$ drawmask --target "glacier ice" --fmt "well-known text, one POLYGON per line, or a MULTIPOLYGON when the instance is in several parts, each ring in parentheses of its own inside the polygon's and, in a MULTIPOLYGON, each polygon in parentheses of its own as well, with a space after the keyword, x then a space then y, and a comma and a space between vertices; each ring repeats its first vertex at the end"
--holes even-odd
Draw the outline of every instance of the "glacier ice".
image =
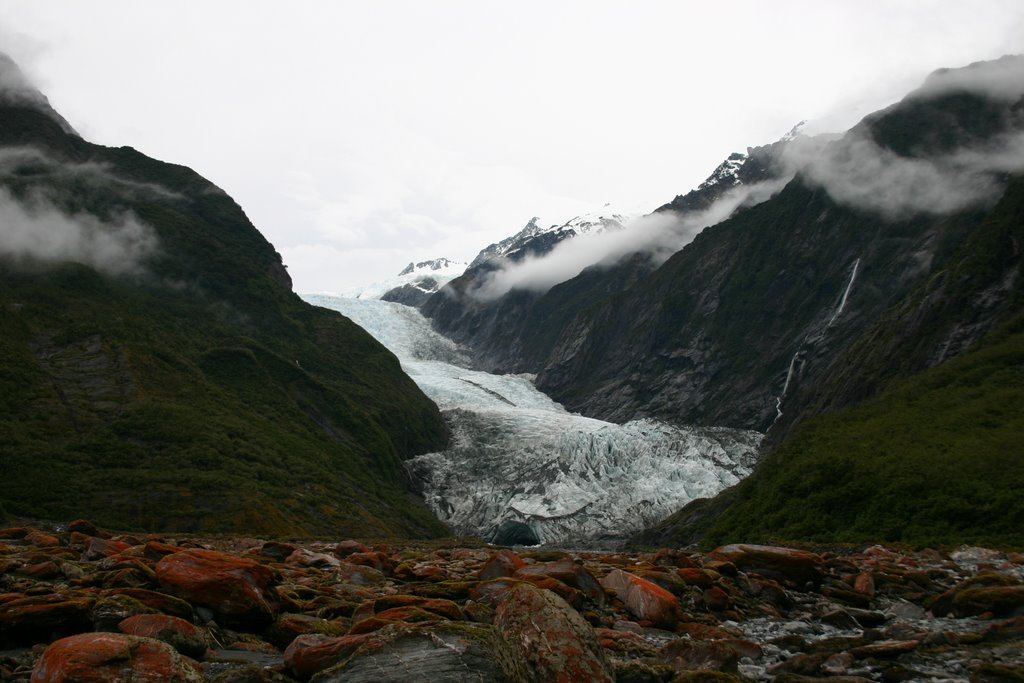
POLYGON ((406 372, 442 410, 453 434, 448 450, 417 456, 406 463, 431 509, 457 533, 490 538, 504 521, 525 523, 543 543, 554 545, 612 544, 664 518, 693 499, 711 496, 740 480, 752 470, 762 433, 722 428, 681 428, 645 418, 620 425, 573 414, 535 388, 529 375, 496 375, 471 369, 469 358, 455 343, 434 331, 418 310, 397 303, 322 295, 305 295, 308 302, 339 311, 365 329, 398 356, 406 372))

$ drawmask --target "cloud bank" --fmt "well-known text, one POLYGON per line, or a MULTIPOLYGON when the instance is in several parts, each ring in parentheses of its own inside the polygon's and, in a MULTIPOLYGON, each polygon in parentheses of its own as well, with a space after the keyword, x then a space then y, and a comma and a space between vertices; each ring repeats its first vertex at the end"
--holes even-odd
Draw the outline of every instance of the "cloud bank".
POLYGON ((926 98, 956 92, 966 92, 985 96, 996 100, 1015 101, 1024 95, 1024 55, 1008 55, 996 60, 975 63, 963 68, 938 70, 928 77, 922 87, 912 93, 911 98, 926 98))
POLYGON ((808 183, 824 188, 837 203, 878 214, 886 220, 900 220, 919 213, 939 215, 988 204, 999 198, 1004 186, 1003 174, 1024 171, 1024 132, 1010 133, 997 137, 984 147, 962 148, 948 154, 927 158, 901 156, 880 146, 860 131, 855 131, 838 141, 822 144, 809 139, 790 146, 784 152, 785 162, 793 172, 798 172, 808 183))
POLYGON ((104 273, 117 276, 136 275, 142 272, 144 260, 156 251, 157 240, 153 229, 142 223, 132 213, 123 213, 106 221, 88 213, 65 214, 40 193, 33 193, 24 199, 14 197, 8 190, 0 187, 0 255, 17 263, 55 264, 62 262, 76 262, 84 264, 104 273))
POLYGON ((494 300, 515 289, 543 292, 558 284, 574 277, 590 266, 611 267, 627 255, 640 253, 648 255, 657 266, 687 244, 704 228, 722 221, 738 210, 763 202, 778 192, 789 181, 787 177, 773 181, 732 188, 706 210, 687 214, 679 214, 669 211, 650 214, 630 221, 620 230, 586 234, 564 240, 543 256, 526 258, 519 262, 503 261, 499 269, 489 274, 484 283, 470 293, 475 298, 485 301, 494 300))

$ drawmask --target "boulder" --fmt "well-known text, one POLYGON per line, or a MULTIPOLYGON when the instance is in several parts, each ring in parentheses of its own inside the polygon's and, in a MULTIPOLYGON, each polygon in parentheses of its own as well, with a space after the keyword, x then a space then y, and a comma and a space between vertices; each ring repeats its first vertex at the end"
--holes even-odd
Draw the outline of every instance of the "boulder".
POLYGON ((264 627, 272 621, 274 610, 268 599, 273 596, 272 586, 278 577, 275 571, 250 559, 216 551, 193 549, 166 556, 156 566, 157 579, 163 588, 197 605, 209 608, 228 625, 244 627, 264 627))
POLYGON ((121 632, 129 635, 152 638, 168 643, 180 653, 195 659, 202 660, 208 647, 208 639, 205 631, 189 622, 179 618, 166 615, 142 614, 127 618, 118 625, 121 632))
POLYGON ((119 682, 146 683, 202 683, 203 678, 194 663, 184 658, 169 645, 158 640, 113 633, 86 633, 58 640, 47 647, 32 670, 31 683, 115 683, 119 682))
POLYGON ((357 650, 336 666, 322 671, 312 678, 313 683, 382 683, 386 681, 429 681, 433 683, 458 683, 475 680, 514 683, 524 683, 530 679, 521 659, 490 625, 443 622, 439 624, 418 626, 402 624, 390 626, 366 637, 357 650))
POLYGON ((535 681, 614 681, 614 674, 592 628, 571 606, 555 594, 526 583, 520 583, 509 588, 496 608, 494 623, 500 634, 518 651, 519 657, 526 660, 535 681))
POLYGON ((76 595, 46 594, 17 598, 0 604, 0 643, 5 642, 24 645, 30 645, 43 640, 49 640, 55 635, 69 635, 92 630, 91 612, 95 602, 94 598, 76 595))
POLYGON ((954 615, 958 617, 974 616, 989 613, 998 616, 1015 616, 1024 614, 1024 586, 997 586, 968 588, 957 593, 952 602, 952 610, 954 615))
POLYGON ((524 561, 517 554, 510 550, 505 549, 492 553, 491 556, 485 563, 478 573, 477 578, 482 581, 486 581, 503 577, 510 577, 514 575, 516 571, 525 566, 524 561))
POLYGON ((306 680, 318 672, 336 665, 350 655, 372 635, 362 634, 333 637, 317 634, 307 634, 296 637, 284 652, 284 661, 286 669, 301 680, 306 680))
POLYGON ((742 544, 732 544, 717 548, 709 553, 708 557, 714 560, 731 563, 743 572, 756 573, 779 582, 789 587, 801 589, 810 584, 816 587, 821 585, 823 559, 816 554, 799 550, 770 546, 742 544))
POLYGON ((679 601, 672 593, 649 581, 619 569, 613 569, 600 583, 606 589, 613 590, 626 606, 630 613, 638 620, 645 621, 662 628, 672 629, 678 621, 679 611, 679 601))

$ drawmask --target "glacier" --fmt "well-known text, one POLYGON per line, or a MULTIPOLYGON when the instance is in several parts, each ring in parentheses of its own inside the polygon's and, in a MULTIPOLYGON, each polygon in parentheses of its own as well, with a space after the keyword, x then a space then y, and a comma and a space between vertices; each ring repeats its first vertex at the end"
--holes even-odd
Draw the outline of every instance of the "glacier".
POLYGON ((516 527, 537 543, 562 546, 613 546, 643 528, 660 521, 693 499, 708 497, 738 482, 753 470, 762 433, 724 428, 683 428, 644 418, 620 425, 573 414, 535 388, 531 375, 497 375, 473 369, 469 356, 453 342, 435 331, 417 309, 390 302, 325 295, 302 295, 309 303, 338 311, 368 331, 398 357, 405 371, 440 408, 452 432, 448 450, 416 456, 405 465, 431 510, 457 534, 493 540, 502 528, 516 527))

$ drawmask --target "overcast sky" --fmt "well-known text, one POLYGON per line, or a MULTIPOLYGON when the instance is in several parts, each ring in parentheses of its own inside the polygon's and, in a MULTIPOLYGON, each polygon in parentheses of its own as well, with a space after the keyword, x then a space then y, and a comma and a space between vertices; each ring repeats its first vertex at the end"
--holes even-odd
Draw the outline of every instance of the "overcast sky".
POLYGON ((813 130, 842 130, 916 86, 932 70, 1024 51, 1024 3, 1019 0, 908 0, 672 2, 529 1, 217 1, 3 0, 0 4, 0 42, 70 123, 90 141, 113 146, 130 145, 156 158, 190 166, 226 190, 283 255, 298 292, 331 291, 395 275, 407 262, 440 256, 469 261, 483 246, 517 231, 534 215, 551 225, 606 204, 648 212, 700 183, 728 153, 777 139, 803 118, 815 122, 813 130))

